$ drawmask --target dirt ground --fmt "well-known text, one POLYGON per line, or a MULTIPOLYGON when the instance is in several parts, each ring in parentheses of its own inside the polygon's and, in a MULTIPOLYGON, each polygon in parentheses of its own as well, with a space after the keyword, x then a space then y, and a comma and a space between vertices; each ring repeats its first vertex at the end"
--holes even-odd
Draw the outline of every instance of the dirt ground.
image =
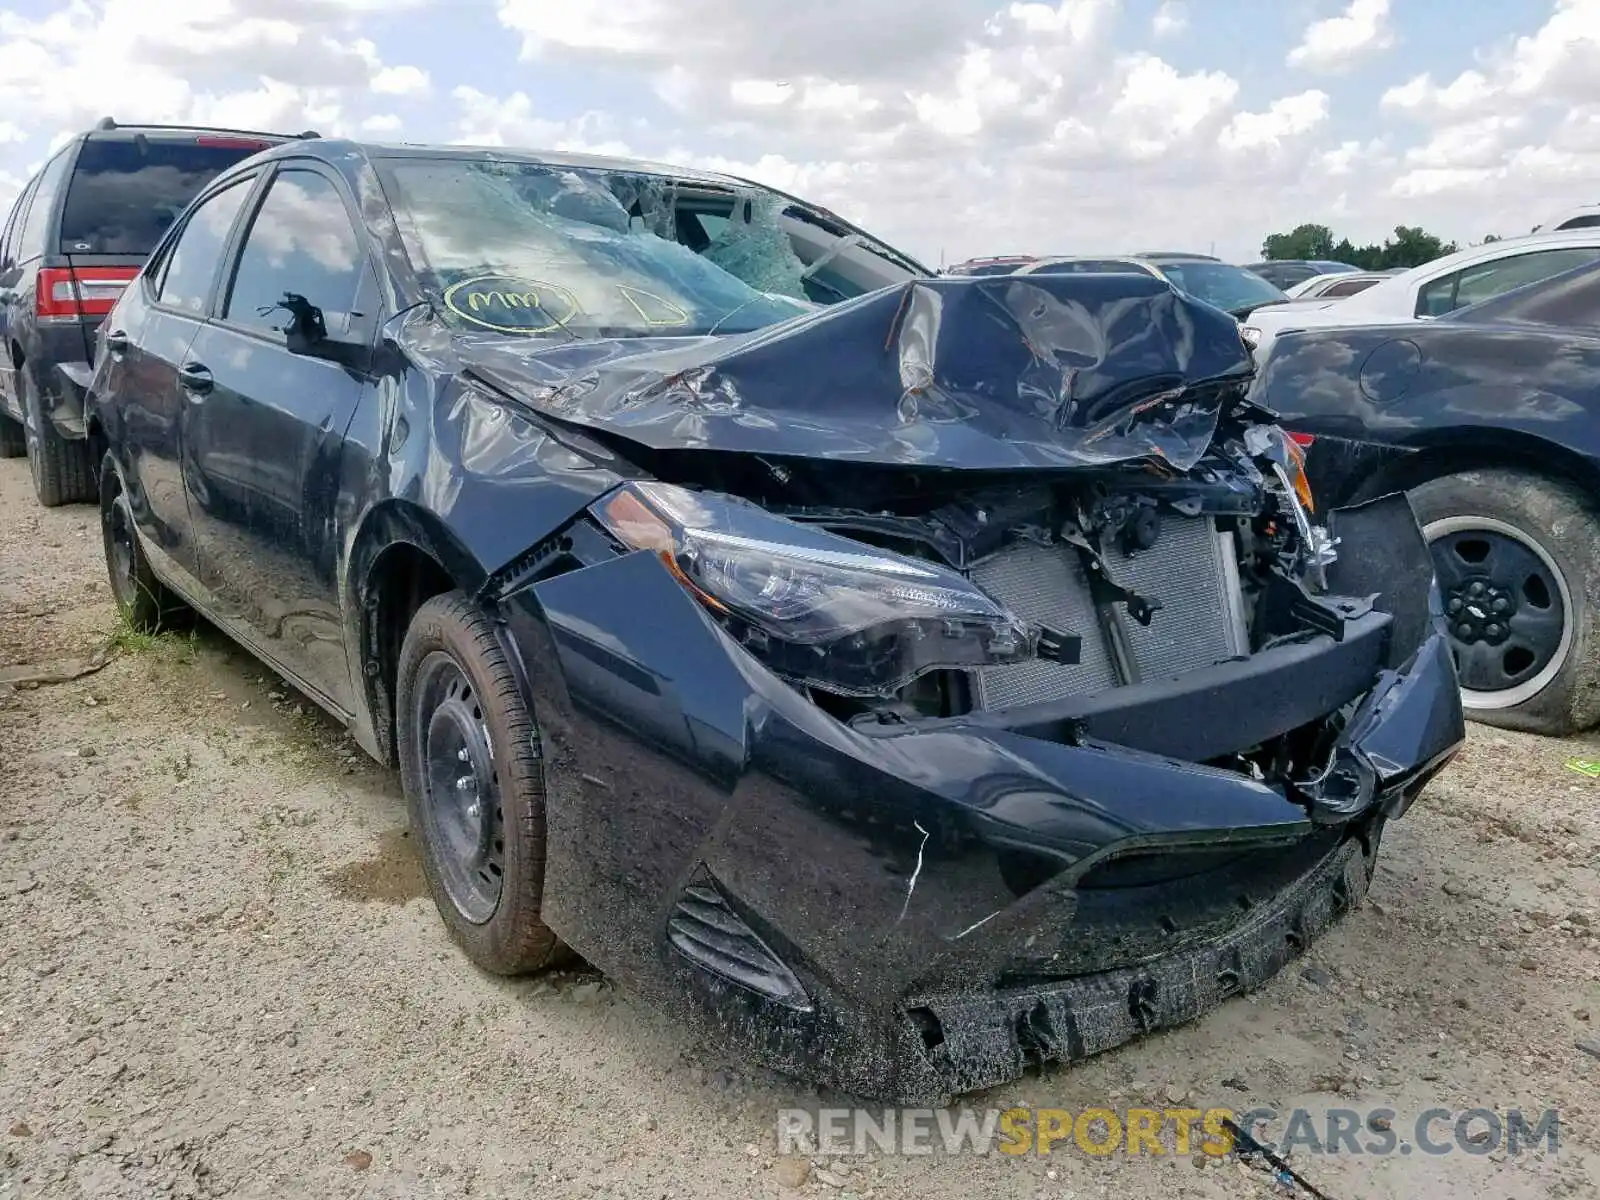
MULTIPOLYGON (((788 1195, 939 1198, 1244 1197, 1273 1194, 1273 1174, 1232 1156, 1209 1163, 1186 1155, 1093 1157, 1064 1142, 1051 1155, 873 1155, 806 1162, 776 1156, 776 1111, 821 1102, 814 1091, 689 1042, 680 1030, 584 971, 510 984, 480 975, 450 944, 424 890, 395 776, 372 765, 338 729, 218 633, 177 640, 121 639, 104 668, 63 683, 0 685, 0 1200, 20 1196, 611 1197, 646 1200, 788 1195)), ((1600 1041, 1600 962, 1600 783, 1564 767, 1569 755, 1600 756, 1596 739, 1564 743, 1474 729, 1464 756, 1388 836, 1371 899, 1264 990, 1183 1028, 971 1100, 981 1106, 1156 1106, 1394 1109, 1397 1133, 1427 1109, 1560 1110, 1560 1149, 1510 1157, 1502 1147, 1464 1143, 1446 1156, 1294 1155, 1296 1168, 1332 1200, 1594 1195, 1600 1173, 1600 1041)), ((24 462, 0 462, 0 669, 85 659, 115 631, 94 510, 42 510, 33 502, 24 462)))

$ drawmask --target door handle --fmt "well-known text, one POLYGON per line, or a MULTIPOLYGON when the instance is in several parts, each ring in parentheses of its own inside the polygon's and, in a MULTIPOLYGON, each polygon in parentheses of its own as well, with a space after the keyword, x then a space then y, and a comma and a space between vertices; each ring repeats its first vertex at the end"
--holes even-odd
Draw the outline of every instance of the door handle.
POLYGON ((202 364, 192 362, 182 365, 177 374, 178 382, 187 391, 196 395, 205 395, 213 389, 214 381, 211 371, 202 364))
POLYGON ((129 337, 123 330, 115 330, 106 334, 103 340, 108 351, 114 354, 123 354, 129 349, 129 337))

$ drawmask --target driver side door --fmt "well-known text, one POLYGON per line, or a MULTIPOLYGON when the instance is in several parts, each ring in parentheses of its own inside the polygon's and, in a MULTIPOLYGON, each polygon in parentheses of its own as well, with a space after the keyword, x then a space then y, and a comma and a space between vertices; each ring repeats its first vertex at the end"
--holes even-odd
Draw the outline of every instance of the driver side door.
POLYGON ((363 372, 289 351, 284 328, 290 315, 279 304, 291 292, 322 309, 330 334, 372 344, 379 324, 378 284, 366 237, 336 176, 317 165, 291 160, 272 176, 247 220, 216 296, 215 311, 188 350, 187 371, 198 381, 184 410, 184 475, 203 575, 222 616, 259 645, 257 649, 321 703, 345 715, 353 710, 352 680, 346 655, 338 583, 338 535, 349 505, 341 485, 345 435, 369 382, 363 372))

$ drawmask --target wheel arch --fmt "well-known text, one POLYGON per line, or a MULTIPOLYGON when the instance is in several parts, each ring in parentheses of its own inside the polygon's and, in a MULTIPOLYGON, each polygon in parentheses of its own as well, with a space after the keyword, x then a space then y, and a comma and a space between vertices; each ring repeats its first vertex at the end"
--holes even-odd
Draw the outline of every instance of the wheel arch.
POLYGON ((429 598, 458 588, 472 595, 485 579, 484 569, 435 514, 404 500, 389 500, 369 511, 353 539, 347 561, 345 585, 346 632, 365 712, 357 714, 355 733, 359 741, 384 765, 396 765, 394 697, 399 651, 412 616, 429 598))
POLYGON ((1482 429, 1453 433, 1450 441, 1428 441, 1406 447, 1409 451, 1384 464, 1354 490, 1348 504, 1357 504, 1394 491, 1406 491, 1443 476, 1474 470, 1519 470, 1577 486, 1591 497, 1600 496, 1600 467, 1585 455, 1561 443, 1513 429, 1482 429))

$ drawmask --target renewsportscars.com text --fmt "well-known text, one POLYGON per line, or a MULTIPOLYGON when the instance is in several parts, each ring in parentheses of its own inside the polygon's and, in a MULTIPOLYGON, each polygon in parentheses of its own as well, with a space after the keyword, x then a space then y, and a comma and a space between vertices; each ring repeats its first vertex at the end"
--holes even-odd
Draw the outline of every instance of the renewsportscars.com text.
POLYGON ((1390 1108, 1257 1109, 1093 1106, 1079 1110, 1052 1108, 971 1109, 783 1109, 777 1115, 777 1152, 845 1156, 869 1154, 1004 1154, 1016 1156, 1074 1152, 1090 1155, 1226 1155, 1239 1148, 1233 1130, 1242 1130, 1259 1146, 1281 1155, 1485 1155, 1500 1149, 1511 1155, 1559 1150, 1559 1111, 1431 1108, 1407 1115, 1390 1108))

